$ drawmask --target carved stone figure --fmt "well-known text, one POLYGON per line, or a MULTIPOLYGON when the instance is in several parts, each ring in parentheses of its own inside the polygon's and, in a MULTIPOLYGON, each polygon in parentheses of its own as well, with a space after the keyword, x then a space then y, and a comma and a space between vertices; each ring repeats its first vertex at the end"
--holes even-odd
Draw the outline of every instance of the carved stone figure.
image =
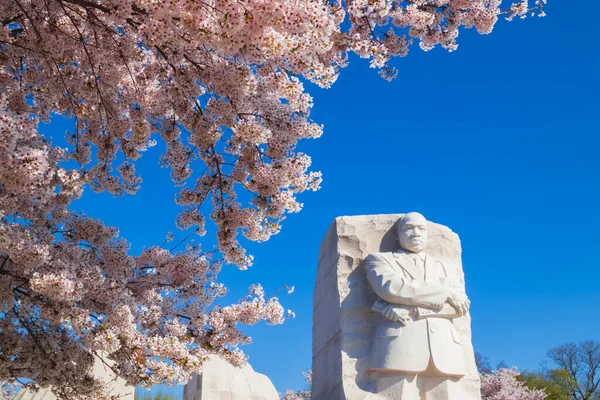
POLYGON ((339 216, 329 228, 321 243, 313 300, 312 400, 481 400, 479 375, 476 368, 471 340, 469 305, 464 289, 460 239, 448 227, 428 221, 418 214, 339 216))
POLYGON ((371 371, 378 372, 376 392, 385 391, 393 381, 403 400, 438 398, 452 400, 462 400, 460 386, 455 384, 467 371, 467 365, 463 357, 460 336, 453 323, 453 319, 461 317, 468 312, 470 304, 458 277, 453 275, 440 261, 424 253, 428 243, 427 221, 420 213, 410 213, 403 216, 397 224, 397 234, 400 248, 395 251, 370 254, 364 261, 369 284, 378 297, 372 308, 382 315, 377 324, 372 356, 371 371))

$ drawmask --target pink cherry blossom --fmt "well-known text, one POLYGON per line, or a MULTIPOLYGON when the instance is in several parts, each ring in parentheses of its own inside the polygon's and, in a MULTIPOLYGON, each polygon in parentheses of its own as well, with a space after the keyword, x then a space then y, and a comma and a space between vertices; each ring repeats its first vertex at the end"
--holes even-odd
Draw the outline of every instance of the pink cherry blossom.
POLYGON ((312 375, 312 371, 310 370, 303 373, 306 381, 307 389, 295 391, 288 389, 284 394, 280 395, 281 400, 310 400, 311 398, 312 375))
POLYGON ((533 390, 528 388, 524 383, 517 380, 516 378, 519 374, 515 368, 507 369, 502 368, 489 374, 481 374, 481 391, 483 400, 544 400, 548 395, 542 390, 533 390))

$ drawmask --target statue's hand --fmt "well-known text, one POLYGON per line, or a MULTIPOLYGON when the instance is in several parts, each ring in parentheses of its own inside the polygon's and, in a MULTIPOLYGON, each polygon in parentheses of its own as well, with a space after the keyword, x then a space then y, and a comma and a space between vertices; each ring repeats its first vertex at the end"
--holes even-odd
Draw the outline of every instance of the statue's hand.
POLYGON ((452 291, 448 299, 449 304, 454 307, 461 316, 466 315, 470 307, 470 301, 467 296, 463 292, 457 291, 452 291))
POLYGON ((404 327, 410 321, 412 320, 411 315, 412 317, 412 311, 404 307, 399 307, 392 304, 387 304, 389 305, 385 306, 382 313, 386 319, 395 322, 400 322, 404 327))

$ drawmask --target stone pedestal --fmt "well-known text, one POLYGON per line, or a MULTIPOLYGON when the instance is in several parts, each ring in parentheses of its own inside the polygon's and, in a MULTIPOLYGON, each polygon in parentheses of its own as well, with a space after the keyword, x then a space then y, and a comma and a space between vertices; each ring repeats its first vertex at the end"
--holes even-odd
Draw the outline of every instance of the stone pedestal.
MULTIPOLYGON (((395 225, 401 214, 388 215, 377 215, 338 217, 330 227, 321 244, 313 302, 313 320, 312 367, 313 375, 312 400, 332 400, 393 399, 402 400, 399 394, 401 389, 392 377, 385 388, 376 388, 375 372, 369 371, 376 318, 380 318, 370 309, 377 298, 368 284, 364 268, 358 268, 369 253, 394 251, 398 246, 395 233, 395 225)), ((438 259, 457 276, 463 278, 460 241, 457 235, 445 226, 428 222, 429 242, 426 253, 438 259)), ((476 369, 471 341, 470 314, 454 320, 454 324, 462 339, 461 346, 468 364, 468 374, 458 382, 466 396, 463 400, 480 399, 480 387, 479 376, 476 369)), ((380 387, 383 381, 379 380, 380 387)))
POLYGON ((250 364, 237 368, 217 357, 212 357, 204 364, 202 372, 198 375, 196 375, 184 386, 184 400, 279 400, 278 393, 268 377, 254 371, 250 364))

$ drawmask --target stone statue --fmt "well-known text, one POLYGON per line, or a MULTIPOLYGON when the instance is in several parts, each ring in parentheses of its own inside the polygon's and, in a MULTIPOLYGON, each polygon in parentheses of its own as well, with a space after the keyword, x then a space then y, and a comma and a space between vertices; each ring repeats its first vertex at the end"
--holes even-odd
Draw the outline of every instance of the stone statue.
POLYGON ((475 363, 471 337, 469 302, 465 296, 460 237, 448 227, 426 220, 419 213, 404 214, 384 214, 336 217, 321 241, 313 298, 312 382, 311 399, 317 400, 481 400, 480 380, 475 363))
POLYGON ((392 390, 399 395, 401 400, 441 399, 446 400, 462 400, 466 397, 457 383, 468 371, 468 366, 463 354, 460 336, 452 321, 466 315, 469 309, 470 303, 458 276, 453 276, 451 271, 435 258, 425 253, 428 243, 427 221, 421 214, 412 212, 402 216, 397 224, 397 236, 400 248, 394 251, 369 254, 364 263, 369 284, 377 296, 372 309, 380 314, 376 324, 370 369, 374 374, 376 381, 375 391, 379 393, 392 390))

